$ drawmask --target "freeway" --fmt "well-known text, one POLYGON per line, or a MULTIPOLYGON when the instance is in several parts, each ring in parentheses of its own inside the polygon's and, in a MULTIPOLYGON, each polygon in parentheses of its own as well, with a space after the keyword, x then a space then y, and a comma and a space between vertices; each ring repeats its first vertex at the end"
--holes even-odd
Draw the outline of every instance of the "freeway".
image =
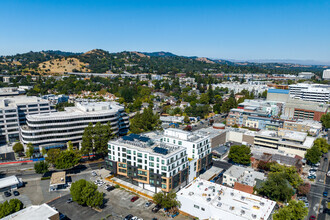
POLYGON ((323 192, 326 191, 330 194, 330 177, 326 177, 328 176, 326 174, 329 169, 329 160, 325 160, 324 157, 330 158, 330 152, 328 152, 326 156, 321 158, 320 165, 317 172, 317 177, 311 187, 310 193, 307 196, 310 204, 308 218, 313 215, 317 217, 318 220, 324 220, 328 218, 329 220, 329 216, 325 213, 324 212, 326 208, 326 202, 327 198, 323 196, 323 192))

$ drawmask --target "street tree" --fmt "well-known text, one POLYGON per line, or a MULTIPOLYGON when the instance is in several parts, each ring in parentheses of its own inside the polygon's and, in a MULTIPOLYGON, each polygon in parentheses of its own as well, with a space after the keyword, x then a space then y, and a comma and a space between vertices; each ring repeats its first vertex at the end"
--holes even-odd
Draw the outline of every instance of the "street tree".
POLYGON ((273 214, 273 219, 276 220, 297 220, 304 219, 308 214, 308 209, 305 205, 303 201, 299 201, 291 200, 288 205, 281 208, 273 214))
POLYGON ((314 146, 309 149, 308 148, 305 155, 305 159, 306 159, 308 163, 315 164, 319 162, 321 157, 322 153, 319 147, 318 146, 314 146))
POLYGON ((301 195, 305 195, 305 196, 309 193, 311 188, 311 184, 307 182, 306 182, 302 184, 298 187, 298 194, 301 195))
POLYGON ((330 128, 330 112, 328 112, 328 113, 321 116, 321 118, 322 126, 326 129, 330 128))
POLYGON ((168 209, 174 207, 180 207, 181 205, 181 204, 177 199, 176 193, 173 191, 168 192, 170 193, 161 192, 154 194, 153 199, 156 203, 156 204, 160 204, 163 207, 168 209))
POLYGON ((92 207, 98 207, 102 205, 103 203, 103 193, 99 192, 96 185, 83 179, 81 179, 71 184, 70 192, 72 197, 72 200, 76 202, 81 205, 86 205, 92 207))
POLYGON ((34 152, 34 148, 32 144, 33 143, 29 143, 27 144, 26 155, 28 157, 32 157, 34 152))
POLYGON ((55 162, 55 167, 58 169, 66 169, 71 168, 78 164, 81 158, 81 156, 78 152, 66 151, 61 151, 59 156, 58 157, 55 162))
POLYGON ((271 164, 270 171, 272 173, 283 173, 285 177, 291 185, 292 186, 297 189, 299 185, 301 185, 303 182, 302 178, 300 176, 297 172, 297 171, 296 167, 293 166, 289 167, 276 163, 272 165, 271 164))
POLYGON ((229 152, 228 158, 235 163, 243 164, 246 165, 250 164, 251 152, 250 148, 248 146, 242 145, 232 145, 229 152))
POLYGON ((81 150, 82 154, 87 154, 89 157, 89 154, 93 152, 93 124, 91 123, 89 123, 88 127, 85 128, 82 137, 81 150))
POLYGON ((24 147, 22 143, 18 142, 19 143, 15 143, 14 147, 13 145, 13 150, 15 153, 19 153, 24 152, 24 147))
POLYGON ((7 201, 0 203, 0 217, 1 219, 6 216, 16 212, 22 209, 23 209, 23 203, 18 199, 10 199, 9 202, 7 201))
POLYGON ((59 156, 61 152, 62 151, 58 148, 53 148, 47 151, 47 157, 45 158, 47 162, 53 165, 55 165, 56 161, 59 156))
POLYGON ((48 163, 44 161, 41 161, 34 164, 34 166, 35 172, 41 174, 48 172, 49 165, 48 163))

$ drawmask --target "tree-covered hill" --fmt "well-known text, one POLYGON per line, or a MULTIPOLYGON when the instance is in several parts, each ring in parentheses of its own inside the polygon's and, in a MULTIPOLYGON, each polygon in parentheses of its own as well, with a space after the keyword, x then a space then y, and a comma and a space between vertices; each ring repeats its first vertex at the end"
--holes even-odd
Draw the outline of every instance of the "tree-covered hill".
POLYGON ((88 72, 101 73, 111 72, 114 73, 120 73, 129 72, 133 74, 138 73, 174 74, 179 73, 263 73, 272 74, 277 73, 292 74, 296 74, 302 71, 311 71, 320 75, 325 67, 314 65, 302 65, 282 63, 261 63, 235 62, 205 58, 178 56, 169 52, 134 52, 126 51, 115 53, 111 53, 101 49, 96 49, 83 53, 66 52, 55 50, 50 50, 38 52, 31 52, 9 56, 0 56, 0 74, 13 74, 18 75, 35 74, 33 75, 55 73, 62 74, 68 71, 73 71, 78 72, 83 70, 88 72), (72 64, 72 62, 64 62, 60 63, 54 61, 61 60, 66 60, 71 58, 75 58, 84 66, 76 69, 63 66, 56 73, 56 67, 51 65, 64 65, 67 63, 72 64), (45 61, 47 65, 44 66, 45 61))

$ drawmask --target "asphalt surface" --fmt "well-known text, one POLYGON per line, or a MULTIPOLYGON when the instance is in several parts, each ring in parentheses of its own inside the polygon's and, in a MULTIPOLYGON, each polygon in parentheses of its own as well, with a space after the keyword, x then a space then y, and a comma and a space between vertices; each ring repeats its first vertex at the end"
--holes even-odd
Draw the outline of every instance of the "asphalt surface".
MULTIPOLYGON (((316 216, 318 220, 321 220, 330 219, 329 215, 325 213, 324 212, 326 208, 326 203, 327 197, 323 197, 323 192, 328 191, 326 192, 330 193, 330 178, 326 176, 326 174, 329 169, 329 159, 325 161, 324 158, 321 158, 320 165, 317 172, 317 178, 316 178, 314 183, 312 183, 310 192, 307 196, 309 201, 309 211, 308 218, 311 216, 316 216)), ((326 157, 330 158, 330 152, 328 152, 326 157)))

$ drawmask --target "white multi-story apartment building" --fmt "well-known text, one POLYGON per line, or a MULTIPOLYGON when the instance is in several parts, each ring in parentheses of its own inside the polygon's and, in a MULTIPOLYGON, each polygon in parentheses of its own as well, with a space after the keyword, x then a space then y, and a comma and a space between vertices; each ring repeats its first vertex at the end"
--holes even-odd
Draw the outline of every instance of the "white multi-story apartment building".
POLYGON ((109 154, 107 160, 107 167, 115 174, 128 177, 137 185, 141 185, 146 188, 160 188, 164 191, 175 189, 183 184, 186 184, 205 170, 209 168, 212 161, 211 146, 210 136, 203 132, 189 132, 176 129, 170 128, 161 133, 152 132, 147 133, 143 136, 131 134, 120 139, 109 142, 109 154), (139 173, 133 174, 140 171, 144 173, 146 178, 138 177, 139 173), (130 157, 126 152, 130 148, 130 157), (170 164, 170 168, 166 167, 170 164), (140 161, 135 161, 139 159, 140 157, 140 161))
POLYGON ((183 184, 187 184, 188 178, 188 165, 189 163, 187 155, 187 150, 182 146, 173 146, 163 143, 158 143, 148 137, 134 134, 122 137, 116 140, 109 141, 108 146, 108 150, 107 167, 115 174, 126 177, 131 179, 132 183, 140 186, 146 189, 156 192, 162 190, 167 192, 183 184))
POLYGON ((315 84, 296 84, 294 85, 289 85, 290 95, 292 98, 299 99, 306 101, 309 101, 322 103, 326 103, 330 101, 330 87, 329 85, 315 84))
POLYGON ((35 146, 43 147, 47 149, 57 147, 64 147, 69 140, 74 144, 78 145, 81 141, 84 130, 90 123, 95 124, 99 121, 102 125, 110 122, 113 133, 124 135, 128 132, 129 122, 128 117, 124 111, 124 107, 121 106, 114 102, 100 102, 98 103, 77 103, 75 107, 68 107, 62 112, 54 112, 45 114, 31 115, 27 115, 27 124, 21 127, 21 139, 24 144, 31 143, 35 146))
POLYGON ((10 142, 14 142, 19 140, 19 126, 26 124, 26 115, 32 115, 46 113, 50 113, 56 110, 52 109, 47 101, 37 97, 19 96, 14 97, 2 98, 0 100, 0 143, 2 144, 10 142))

